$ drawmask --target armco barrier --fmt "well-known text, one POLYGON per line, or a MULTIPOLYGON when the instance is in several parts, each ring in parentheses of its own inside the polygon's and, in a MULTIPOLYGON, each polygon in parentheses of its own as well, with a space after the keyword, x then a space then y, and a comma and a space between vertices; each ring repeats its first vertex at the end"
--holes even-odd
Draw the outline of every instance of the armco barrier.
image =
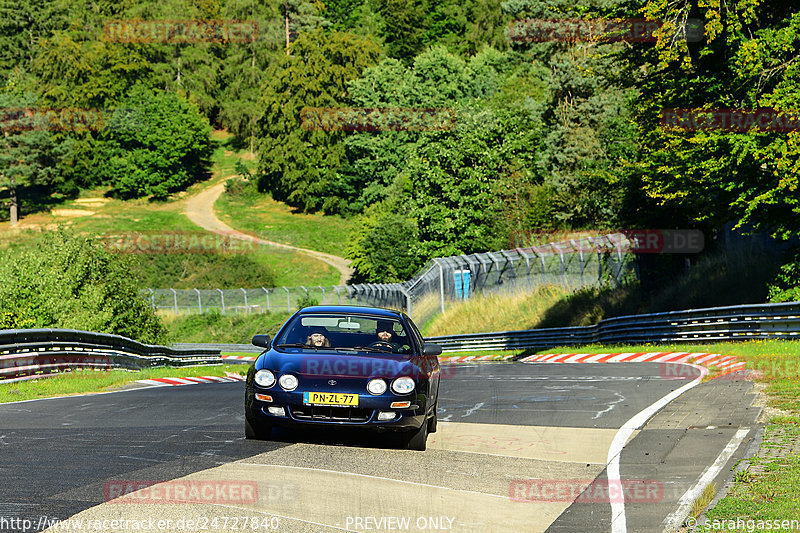
POLYGON ((543 349, 556 346, 574 346, 595 344, 734 341, 764 339, 800 339, 800 301, 791 303, 744 305, 617 317, 603 320, 592 326, 570 327, 428 337, 427 341, 441 345, 444 351, 462 351, 528 349, 543 349))
POLYGON ((81 368, 104 369, 111 368, 138 369, 162 366, 184 366, 222 363, 219 350, 210 348, 180 349, 144 344, 122 336, 65 329, 30 329, 26 330, 0 330, 0 381, 15 381, 39 378, 64 370, 81 368))

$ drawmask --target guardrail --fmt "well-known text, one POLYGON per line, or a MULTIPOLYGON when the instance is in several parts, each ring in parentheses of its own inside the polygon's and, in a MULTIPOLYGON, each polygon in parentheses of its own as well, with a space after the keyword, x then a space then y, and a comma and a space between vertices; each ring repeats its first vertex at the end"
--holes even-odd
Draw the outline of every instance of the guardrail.
POLYGON ((668 312, 610 318, 591 326, 584 326, 442 336, 430 337, 425 340, 442 345, 444 351, 467 351, 523 349, 544 349, 556 346, 573 346, 596 344, 732 341, 764 339, 800 339, 800 301, 791 303, 744 305, 668 312))
POLYGON ((65 370, 82 368, 91 369, 101 369, 118 368, 134 370, 163 366, 186 366, 223 363, 219 350, 207 347, 187 349, 170 348, 163 346, 143 344, 123 336, 66 329, 30 329, 26 330, 0 330, 0 381, 17 381, 45 377, 65 370))

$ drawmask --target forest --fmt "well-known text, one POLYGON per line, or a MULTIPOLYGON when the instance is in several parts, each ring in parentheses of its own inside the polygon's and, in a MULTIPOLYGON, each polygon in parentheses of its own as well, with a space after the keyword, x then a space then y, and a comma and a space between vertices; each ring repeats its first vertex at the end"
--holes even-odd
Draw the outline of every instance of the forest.
MULTIPOLYGON (((286 203, 300 211, 355 218, 357 225, 346 246, 356 272, 353 281, 388 282, 406 280, 430 257, 525 246, 544 233, 562 230, 606 231, 621 228, 701 228, 710 243, 725 224, 791 241, 800 230, 800 133, 795 114, 800 107, 800 5, 790 0, 465 0, 266 0, 0 0, 0 200, 4 219, 20 217, 46 203, 76 196, 81 190, 103 186, 115 197, 166 201, 191 184, 208 178, 212 129, 227 129, 243 147, 257 153, 257 164, 240 170, 241 187, 286 203), (54 111, 70 110, 83 120, 54 120, 54 111), (767 122, 746 118, 766 110, 772 118, 767 122), (593 31, 566 31, 578 21, 593 31), (735 122, 703 120, 708 117, 739 117, 735 122), (656 21, 634 29, 624 21, 656 21), (29 125, 37 120, 49 121, 49 128, 29 125)), ((790 259, 785 274, 798 269, 790 259)))

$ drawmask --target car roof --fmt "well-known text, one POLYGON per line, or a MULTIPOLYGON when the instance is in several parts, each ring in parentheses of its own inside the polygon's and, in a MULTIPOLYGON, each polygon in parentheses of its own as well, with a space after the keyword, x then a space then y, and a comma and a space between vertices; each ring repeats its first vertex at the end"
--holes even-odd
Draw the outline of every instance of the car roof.
POLYGON ((348 314, 369 315, 377 317, 381 317, 401 319, 402 317, 401 312, 380 308, 357 306, 312 306, 301 309, 298 314, 334 313, 341 314, 348 314))

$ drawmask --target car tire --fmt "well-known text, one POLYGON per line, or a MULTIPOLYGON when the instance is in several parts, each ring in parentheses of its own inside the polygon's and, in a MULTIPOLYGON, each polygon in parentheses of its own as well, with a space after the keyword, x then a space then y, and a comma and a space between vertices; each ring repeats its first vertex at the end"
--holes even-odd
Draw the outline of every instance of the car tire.
POLYGON ((426 420, 418 430, 411 431, 406 435, 405 448, 409 450, 422 451, 426 451, 426 444, 428 433, 428 424, 426 420))
POLYGON ((253 440, 270 440, 272 432, 272 427, 270 424, 262 423, 252 422, 245 416, 245 438, 253 440))
POLYGON ((428 434, 437 432, 438 414, 438 399, 434 406, 433 411, 433 416, 428 419, 427 423, 428 427, 427 430, 428 434))

